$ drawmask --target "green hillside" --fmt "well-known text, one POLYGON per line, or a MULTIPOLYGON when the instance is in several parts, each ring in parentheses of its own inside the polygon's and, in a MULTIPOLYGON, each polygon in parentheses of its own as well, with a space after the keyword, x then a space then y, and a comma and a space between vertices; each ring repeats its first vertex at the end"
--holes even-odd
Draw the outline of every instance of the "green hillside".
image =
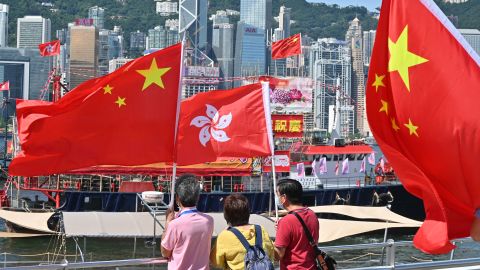
MULTIPOLYGON (((129 32, 139 30, 145 32, 154 26, 163 24, 166 18, 155 14, 155 1, 149 0, 50 0, 57 11, 50 11, 51 7, 41 6, 42 1, 46 2, 49 0, 4 0, 0 2, 10 5, 9 24, 9 46, 15 46, 16 40, 16 19, 25 15, 40 15, 52 19, 52 35, 58 29, 64 28, 76 18, 82 18, 87 17, 89 7, 97 5, 106 9, 106 27, 112 29, 114 25, 120 25, 126 33, 125 37, 127 42, 129 41, 129 32)), ((277 15, 282 4, 292 9, 292 20, 297 21, 292 26, 292 33, 301 33, 306 34, 315 39, 319 37, 333 37, 343 39, 349 23, 356 15, 360 19, 364 30, 374 29, 377 23, 376 19, 372 18, 365 7, 349 7, 341 8, 336 5, 328 5, 320 3, 313 4, 303 0, 273 0, 273 16, 277 15)), ((463 4, 445 4, 440 0, 436 0, 444 12, 448 15, 458 16, 460 28, 480 28, 480 1, 472 0, 463 4)), ((209 0, 209 14, 221 9, 232 9, 239 10, 240 0, 209 0)), ((276 27, 276 22, 271 23, 276 27)))

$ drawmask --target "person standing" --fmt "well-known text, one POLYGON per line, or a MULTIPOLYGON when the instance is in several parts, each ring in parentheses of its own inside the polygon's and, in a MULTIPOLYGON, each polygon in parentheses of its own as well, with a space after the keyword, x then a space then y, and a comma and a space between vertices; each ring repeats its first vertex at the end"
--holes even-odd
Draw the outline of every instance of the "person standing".
MULTIPOLYGON (((275 256, 280 262, 280 270, 316 270, 315 255, 314 250, 310 244, 306 235, 300 222, 294 214, 288 214, 278 221, 275 243, 275 256)), ((289 212, 296 212, 303 220, 312 235, 315 242, 318 242, 319 234, 319 222, 315 213, 308 208, 303 206, 301 201, 303 193, 302 185, 297 181, 292 179, 283 179, 278 182, 276 190, 276 195, 281 206, 289 212)))
POLYGON ((240 194, 232 194, 226 197, 224 204, 224 217, 229 227, 221 232, 218 236, 210 256, 210 260, 213 266, 223 269, 240 270, 245 269, 245 258, 247 251, 237 236, 230 230, 234 229, 238 230, 251 247, 257 243, 257 234, 261 239, 261 247, 264 255, 269 257, 272 262, 274 259, 274 249, 273 244, 267 232, 263 226, 255 225, 249 223, 250 212, 248 200, 246 197, 240 194))
POLYGON ((194 175, 183 175, 178 179, 175 189, 175 199, 180 209, 179 213, 176 216, 173 209, 168 209, 166 213, 166 222, 164 232, 162 236, 161 247, 162 256, 168 259, 168 269, 171 270, 177 269, 182 270, 209 270, 209 257, 211 246, 211 242, 214 226, 214 222, 212 217, 199 212, 196 208, 200 193, 200 185, 194 175))

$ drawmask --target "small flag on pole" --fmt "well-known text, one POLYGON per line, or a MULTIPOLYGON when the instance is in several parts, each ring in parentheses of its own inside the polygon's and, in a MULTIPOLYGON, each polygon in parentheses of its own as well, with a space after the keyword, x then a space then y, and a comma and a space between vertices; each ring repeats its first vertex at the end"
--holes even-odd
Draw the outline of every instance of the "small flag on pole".
POLYGON ((366 158, 364 157, 361 164, 360 168, 360 172, 365 172, 366 168, 366 158))
POLYGON ((304 163, 298 163, 297 166, 297 171, 298 177, 305 177, 305 168, 304 163))
POLYGON ((40 55, 44 57, 47 56, 52 56, 59 55, 60 53, 60 42, 59 40, 55 40, 55 41, 48 42, 41 44, 38 45, 40 51, 40 55))
POLYGON ((335 175, 339 175, 339 161, 337 161, 335 168, 335 175))
POLYGON ((9 81, 5 81, 7 82, 0 83, 0 91, 9 91, 9 81))
POLYGON ((322 157, 324 158, 321 158, 319 162, 320 162, 319 170, 320 174, 326 174, 327 172, 327 168, 326 157, 322 157))
POLYGON ((375 165, 375 152, 372 152, 368 157, 368 161, 370 165, 375 165))
POLYGON ((349 162, 348 158, 345 158, 343 162, 342 163, 342 174, 348 174, 349 172, 349 162))

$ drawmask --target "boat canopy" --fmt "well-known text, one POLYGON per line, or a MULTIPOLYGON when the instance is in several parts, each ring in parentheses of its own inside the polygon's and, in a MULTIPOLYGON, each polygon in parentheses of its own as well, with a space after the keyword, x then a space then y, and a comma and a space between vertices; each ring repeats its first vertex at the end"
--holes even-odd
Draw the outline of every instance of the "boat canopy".
MULTIPOLYGON (((213 162, 184 166, 177 166, 177 174, 192 174, 200 176, 246 176, 251 175, 252 169, 252 158, 223 158, 213 162)), ((160 175, 172 175, 172 164, 162 162, 160 163, 156 163, 134 166, 109 165, 95 166, 83 169, 75 170, 67 173, 70 174, 137 174, 160 175)))
POLYGON ((340 147, 330 146, 331 145, 318 146, 314 146, 310 145, 312 146, 307 146, 304 152, 304 154, 308 155, 329 154, 364 154, 369 154, 373 152, 373 150, 370 146, 366 145, 348 145, 340 147))

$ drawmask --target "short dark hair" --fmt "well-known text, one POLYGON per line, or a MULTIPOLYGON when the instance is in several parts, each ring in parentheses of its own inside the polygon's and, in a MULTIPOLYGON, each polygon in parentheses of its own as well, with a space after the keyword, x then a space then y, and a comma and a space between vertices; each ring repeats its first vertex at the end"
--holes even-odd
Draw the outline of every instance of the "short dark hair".
POLYGON ((292 179, 281 179, 277 184, 277 189, 280 195, 285 195, 290 202, 290 203, 300 205, 302 204, 302 200, 303 190, 301 183, 299 181, 292 179))
POLYGON ((187 207, 192 207, 196 206, 199 198, 200 192, 200 185, 194 175, 187 174, 179 177, 176 183, 175 187, 175 191, 182 206, 187 207))
POLYGON ((244 195, 238 194, 232 194, 227 196, 224 202, 224 217, 227 222, 230 226, 240 226, 248 224, 249 220, 250 212, 248 199, 244 195))

